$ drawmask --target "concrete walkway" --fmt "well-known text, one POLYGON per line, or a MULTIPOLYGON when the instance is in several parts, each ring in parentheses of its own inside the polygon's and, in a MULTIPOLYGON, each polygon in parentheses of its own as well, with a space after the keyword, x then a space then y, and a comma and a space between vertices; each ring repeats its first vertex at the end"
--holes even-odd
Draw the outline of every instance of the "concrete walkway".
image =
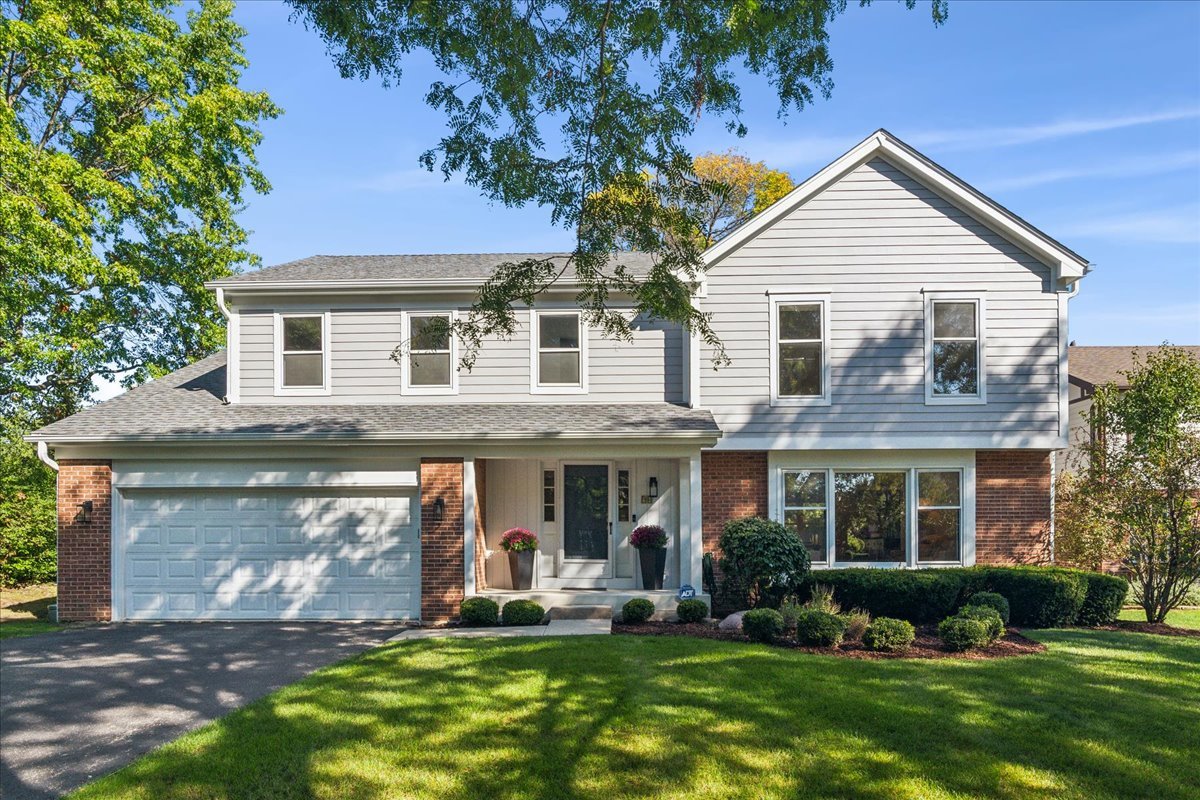
POLYGON ((555 619, 544 625, 479 628, 428 628, 410 629, 390 638, 387 642, 394 642, 444 638, 510 638, 552 636, 603 635, 611 633, 612 623, 611 619, 555 619))

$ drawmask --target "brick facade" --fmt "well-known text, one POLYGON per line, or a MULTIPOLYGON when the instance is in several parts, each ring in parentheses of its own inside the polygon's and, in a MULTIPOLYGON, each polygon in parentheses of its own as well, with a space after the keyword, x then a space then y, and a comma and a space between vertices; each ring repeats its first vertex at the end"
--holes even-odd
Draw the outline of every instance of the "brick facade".
POLYGON ((1045 451, 1002 450, 976 452, 976 561, 980 564, 1016 564, 1047 563, 1051 560, 1050 531, 1052 486, 1051 473, 1051 454, 1045 451))
POLYGON ((702 531, 704 552, 717 552, 717 544, 726 522, 731 519, 749 516, 768 517, 768 454, 764 451, 707 451, 702 453, 701 471, 702 489, 702 531))
POLYGON ((463 460, 459 458, 427 458, 421 460, 421 618, 425 623, 445 623, 457 617, 464 594, 464 523, 463 460), (439 497, 444 501, 444 511, 441 520, 435 518, 435 503, 439 497))
POLYGON ((108 621, 112 618, 111 567, 112 528, 111 523, 111 462, 102 460, 64 460, 59 461, 57 489, 58 567, 58 615, 62 621, 108 621), (81 504, 91 500, 90 520, 85 522, 81 504))

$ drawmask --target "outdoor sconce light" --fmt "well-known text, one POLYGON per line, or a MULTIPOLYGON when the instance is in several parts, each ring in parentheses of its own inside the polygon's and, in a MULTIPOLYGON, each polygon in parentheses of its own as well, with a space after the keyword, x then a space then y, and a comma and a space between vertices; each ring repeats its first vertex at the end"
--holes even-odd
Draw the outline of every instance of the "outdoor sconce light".
POLYGON ((648 494, 650 498, 658 498, 658 482, 656 477, 650 477, 649 481, 648 494))
POLYGON ((94 506, 92 500, 86 500, 79 504, 80 512, 80 521, 86 523, 90 523, 94 506))
POLYGON ((432 509, 434 521, 441 522, 445 513, 445 506, 446 506, 444 498, 439 497, 434 500, 432 509))

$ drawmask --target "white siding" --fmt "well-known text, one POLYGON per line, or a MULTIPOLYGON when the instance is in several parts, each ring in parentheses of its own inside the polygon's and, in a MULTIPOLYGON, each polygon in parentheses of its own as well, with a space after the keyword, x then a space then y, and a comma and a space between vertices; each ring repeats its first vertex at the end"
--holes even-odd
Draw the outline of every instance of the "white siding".
MULTIPOLYGON (((634 320, 632 342, 620 342, 605 338, 599 330, 589 331, 589 394, 530 394, 529 312, 518 311, 519 328, 511 339, 488 338, 484 343, 471 371, 460 371, 460 390, 458 395, 404 396, 401 391, 401 368, 390 356, 394 348, 402 342, 401 306, 367 309, 340 307, 331 302, 323 308, 331 308, 331 396, 274 396, 274 311, 295 308, 282 303, 240 312, 240 348, 241 402, 268 404, 483 402, 505 403, 524 402, 560 403, 579 402, 630 403, 681 402, 683 393, 681 338, 678 326, 660 321, 634 320)), ((421 307, 447 309, 458 304, 440 305, 425 303, 421 307)), ((323 307, 309 302, 304 310, 323 307)))
POLYGON ((861 166, 711 267, 703 310, 712 312, 712 326, 724 343, 733 364, 713 372, 707 347, 701 352, 701 398, 725 433, 718 447, 731 448, 769 441, 776 446, 860 446, 864 436, 876 447, 914 446, 913 439, 927 437, 931 447, 939 437, 973 436, 972 446, 1016 446, 1058 435, 1058 299, 1051 286, 1050 269, 883 160, 875 159, 861 166), (771 407, 769 385, 770 332, 768 290, 832 291, 829 323, 832 401, 829 407, 771 407), (924 391, 924 291, 984 292, 986 307, 986 405, 926 405, 924 391))

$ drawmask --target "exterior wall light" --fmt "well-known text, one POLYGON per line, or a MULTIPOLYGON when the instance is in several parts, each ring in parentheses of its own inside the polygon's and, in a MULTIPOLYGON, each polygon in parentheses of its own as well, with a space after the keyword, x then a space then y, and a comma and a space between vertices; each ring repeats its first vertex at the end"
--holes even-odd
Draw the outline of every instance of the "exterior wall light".
POLYGON ((90 523, 92 518, 92 513, 94 509, 94 505, 92 500, 86 500, 79 504, 80 511, 79 518, 82 523, 90 523))
POLYGON ((649 477, 648 495, 652 498, 657 498, 659 493, 657 477, 649 477))
POLYGON ((433 520, 440 523, 444 518, 446 505, 444 498, 439 497, 434 500, 432 508, 433 520))

